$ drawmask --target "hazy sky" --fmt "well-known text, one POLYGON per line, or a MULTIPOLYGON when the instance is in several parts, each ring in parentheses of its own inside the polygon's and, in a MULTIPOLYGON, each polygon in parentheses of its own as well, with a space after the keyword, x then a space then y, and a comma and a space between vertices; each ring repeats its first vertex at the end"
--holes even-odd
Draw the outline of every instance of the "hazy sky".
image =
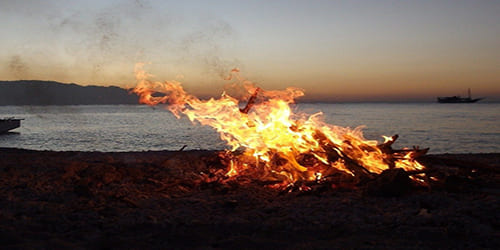
POLYGON ((221 79, 234 67, 240 68, 242 76, 267 89, 283 88, 290 86, 305 88, 306 97, 321 98, 336 101, 355 100, 432 99, 439 95, 464 95, 470 86, 474 96, 500 97, 500 1, 469 0, 371 1, 149 1, 106 1, 96 0, 74 1, 0 0, 0 80, 34 79, 70 82, 85 85, 115 85, 132 88, 135 84, 133 69, 136 62, 152 62, 145 68, 159 80, 181 80, 189 91, 202 95, 219 93, 226 82, 221 79))

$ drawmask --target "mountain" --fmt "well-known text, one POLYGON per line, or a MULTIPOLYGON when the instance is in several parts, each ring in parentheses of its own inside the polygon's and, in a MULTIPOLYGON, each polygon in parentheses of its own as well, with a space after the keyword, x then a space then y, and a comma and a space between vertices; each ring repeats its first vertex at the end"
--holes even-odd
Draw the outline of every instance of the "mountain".
POLYGON ((72 83, 68 84, 51 81, 27 80, 22 80, 18 81, 0 81, 0 105, 94 105, 117 104, 138 104, 138 97, 134 94, 130 94, 128 90, 113 86, 109 87, 97 86, 83 86, 72 83))

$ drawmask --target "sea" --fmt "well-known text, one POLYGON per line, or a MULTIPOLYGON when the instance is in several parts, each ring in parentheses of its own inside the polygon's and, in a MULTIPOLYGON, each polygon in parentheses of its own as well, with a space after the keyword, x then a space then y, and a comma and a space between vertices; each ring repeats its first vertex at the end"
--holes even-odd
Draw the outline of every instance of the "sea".
MULTIPOLYGON (((0 148, 18 148, 38 150, 121 152, 128 151, 190 150, 219 150, 228 148, 213 128, 190 122, 186 117, 178 119, 162 106, 153 107, 142 105, 79 105, 77 106, 0 106, 0 118, 13 117, 24 119, 20 127, 5 134, 0 134, 0 148)), ((398 134, 399 138, 392 148, 415 147, 430 148, 429 154, 458 153, 500 153, 500 103, 449 104, 427 103, 303 103, 292 106, 294 113, 311 114, 322 112, 324 121, 330 124, 356 129, 361 126, 365 139, 383 141, 382 135, 390 136, 398 134)))

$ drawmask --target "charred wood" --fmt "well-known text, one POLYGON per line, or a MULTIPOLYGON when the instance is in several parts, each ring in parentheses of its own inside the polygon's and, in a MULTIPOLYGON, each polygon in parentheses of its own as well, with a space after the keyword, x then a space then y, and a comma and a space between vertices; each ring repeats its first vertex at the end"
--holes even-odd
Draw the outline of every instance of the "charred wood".
POLYGON ((257 88, 253 94, 250 97, 246 105, 243 109, 240 109, 240 112, 245 114, 249 114, 248 113, 255 103, 256 98, 260 90, 260 88, 257 88))

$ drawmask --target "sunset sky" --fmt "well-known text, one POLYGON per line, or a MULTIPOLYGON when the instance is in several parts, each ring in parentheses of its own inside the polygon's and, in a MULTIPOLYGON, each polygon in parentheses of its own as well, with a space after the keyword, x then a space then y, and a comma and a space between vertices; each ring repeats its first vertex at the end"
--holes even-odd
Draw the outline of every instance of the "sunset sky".
POLYGON ((180 80, 187 90, 199 95, 218 95, 227 82, 222 79, 235 67, 240 68, 242 76, 266 89, 280 89, 290 86, 303 88, 309 99, 336 101, 430 100, 441 95, 465 95, 469 87, 475 97, 485 96, 492 100, 500 100, 500 1, 463 1, 459 0, 439 1, 239 1, 149 1, 145 0, 103 1, 97 0, 75 1, 1 0, 0 5, 0 80, 15 80, 26 79, 49 80, 86 85, 112 85, 131 88, 135 85, 134 66, 136 62, 151 62, 146 68, 158 80, 180 80))

